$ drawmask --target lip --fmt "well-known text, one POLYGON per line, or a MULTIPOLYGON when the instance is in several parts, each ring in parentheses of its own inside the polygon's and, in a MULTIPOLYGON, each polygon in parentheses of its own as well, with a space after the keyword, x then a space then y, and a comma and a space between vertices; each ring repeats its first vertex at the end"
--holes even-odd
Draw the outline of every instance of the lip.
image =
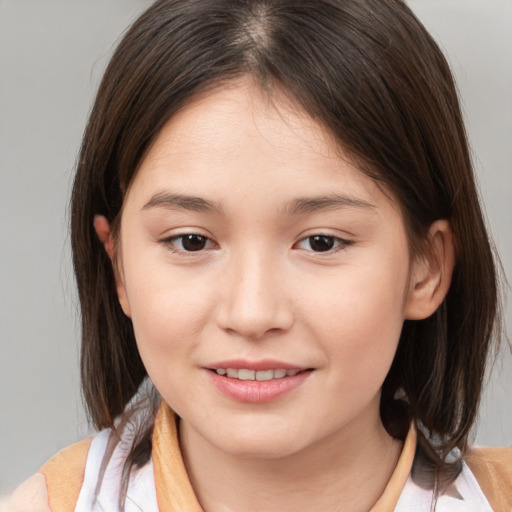
POLYGON ((255 404, 272 402, 295 390, 305 383, 313 371, 313 369, 273 360, 250 361, 240 360, 231 360, 218 362, 204 367, 210 381, 222 394, 228 398, 238 402, 255 404), (299 370, 298 374, 268 381, 248 380, 241 380, 230 378, 226 376, 218 375, 214 370, 218 368, 246 369, 256 371, 272 369, 299 370))
POLYGON ((207 369, 227 368, 240 369, 246 369, 258 371, 273 369, 298 370, 300 371, 307 370, 308 367, 292 364, 276 360, 267 359, 256 361, 249 361, 241 359, 236 359, 230 360, 216 362, 203 366, 207 369))

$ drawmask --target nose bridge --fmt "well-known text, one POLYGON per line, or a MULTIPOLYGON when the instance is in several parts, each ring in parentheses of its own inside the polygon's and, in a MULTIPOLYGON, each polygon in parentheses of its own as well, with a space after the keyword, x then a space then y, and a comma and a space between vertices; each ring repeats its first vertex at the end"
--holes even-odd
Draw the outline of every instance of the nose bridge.
POLYGON ((233 256, 229 263, 229 267, 227 271, 224 298, 219 317, 222 328, 252 339, 261 338, 266 332, 288 329, 293 320, 286 292, 276 257, 264 250, 254 248, 245 250, 233 256))

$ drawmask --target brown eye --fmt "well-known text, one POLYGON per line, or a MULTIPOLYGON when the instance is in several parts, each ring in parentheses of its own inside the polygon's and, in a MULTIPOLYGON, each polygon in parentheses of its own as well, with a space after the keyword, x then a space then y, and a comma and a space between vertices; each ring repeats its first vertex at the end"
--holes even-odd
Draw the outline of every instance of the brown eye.
POLYGON ((193 233, 190 234, 178 235, 165 240, 163 242, 166 246, 174 252, 197 252, 214 247, 214 243, 207 237, 193 233))
POLYGON ((195 234, 186 235, 182 236, 182 246, 184 250, 189 252, 202 250, 206 247, 207 238, 200 235, 195 234))
POLYGON ((329 235, 318 234, 307 237, 298 242, 297 247, 304 250, 317 253, 335 252, 338 250, 344 249, 353 243, 352 241, 329 235))
POLYGON ((321 235, 316 235, 308 238, 309 244, 312 250, 316 252, 325 252, 331 250, 335 245, 336 240, 334 237, 321 235))

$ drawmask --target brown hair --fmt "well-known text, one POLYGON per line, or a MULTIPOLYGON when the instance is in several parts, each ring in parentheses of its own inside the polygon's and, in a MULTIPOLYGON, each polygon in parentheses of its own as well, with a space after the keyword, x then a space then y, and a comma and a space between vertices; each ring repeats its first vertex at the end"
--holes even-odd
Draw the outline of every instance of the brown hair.
MULTIPOLYGON (((449 219, 456 236, 457 260, 450 290, 439 310, 426 320, 405 322, 394 361, 382 389, 381 418, 390 435, 403 438, 412 419, 419 428, 419 448, 436 471, 450 467, 444 458, 455 447, 463 452, 477 412, 487 358, 497 325, 497 282, 493 254, 482 216, 456 91, 448 64, 432 38, 402 0, 158 0, 134 23, 121 41, 104 75, 85 133, 73 189, 71 229, 73 256, 82 314, 82 381, 85 400, 96 428, 113 427, 147 374, 137 351, 131 321, 123 313, 118 302, 111 262, 92 228, 94 215, 103 214, 115 229, 118 225, 124 194, 149 147, 166 121, 199 93, 245 75, 251 75, 265 90, 280 89, 333 134, 342 149, 352 156, 363 172, 384 183, 399 201, 407 225, 412 251, 417 251, 431 223, 438 219, 449 219)), ((150 456, 151 424, 146 425, 128 463, 144 464, 150 456)))

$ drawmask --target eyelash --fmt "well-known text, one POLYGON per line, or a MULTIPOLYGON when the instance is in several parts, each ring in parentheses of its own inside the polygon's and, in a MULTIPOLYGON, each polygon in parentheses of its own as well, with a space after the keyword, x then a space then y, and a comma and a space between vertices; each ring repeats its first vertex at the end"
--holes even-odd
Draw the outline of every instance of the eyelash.
POLYGON ((183 241, 188 237, 196 237, 205 241, 206 244, 210 243, 213 244, 212 240, 208 237, 197 233, 185 233, 161 240, 163 244, 174 253, 183 253, 188 254, 199 253, 205 250, 204 247, 196 251, 190 250, 186 250, 183 246, 183 241), (176 242, 181 242, 181 248, 176 248, 175 246, 176 242))
POLYGON ((307 237, 301 239, 296 245, 300 244, 304 242, 309 241, 309 245, 312 249, 311 242, 314 239, 323 239, 323 241, 328 240, 334 244, 334 246, 324 251, 307 251, 317 254, 333 254, 344 249, 353 244, 353 241, 340 238, 332 235, 319 233, 320 234, 314 234, 307 237))
MULTIPOLYGON (((170 250, 175 253, 189 254, 200 253, 207 249, 206 247, 202 247, 195 251, 185 249, 183 243, 186 238, 196 237, 206 244, 215 244, 209 237, 196 233, 187 233, 185 234, 178 235, 162 240, 162 243, 170 250), (175 244, 180 243, 181 247, 177 248, 175 244)), ((311 243, 313 239, 323 239, 322 242, 328 241, 333 243, 333 247, 329 248, 324 251, 320 251, 308 250, 308 252, 312 252, 316 254, 333 254, 348 247, 354 243, 353 241, 344 239, 332 235, 317 233, 303 238, 297 242, 294 246, 295 247, 301 243, 309 241, 309 247, 312 249, 311 243)))

